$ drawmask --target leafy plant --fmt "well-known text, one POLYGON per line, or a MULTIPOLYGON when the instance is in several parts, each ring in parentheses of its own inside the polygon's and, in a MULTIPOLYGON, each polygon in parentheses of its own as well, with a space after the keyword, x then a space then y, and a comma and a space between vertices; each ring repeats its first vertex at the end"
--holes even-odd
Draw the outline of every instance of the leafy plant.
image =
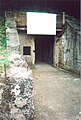
MULTIPOLYGON (((7 43, 8 37, 6 37, 6 33, 5 22, 5 17, 1 17, 0 21, 1 20, 0 24, 1 22, 0 27, 0 72, 4 72, 2 71, 6 72, 6 66, 7 67, 9 63, 8 60, 7 46, 7 43)), ((5 77, 6 75, 6 74, 5 72, 5 77)))

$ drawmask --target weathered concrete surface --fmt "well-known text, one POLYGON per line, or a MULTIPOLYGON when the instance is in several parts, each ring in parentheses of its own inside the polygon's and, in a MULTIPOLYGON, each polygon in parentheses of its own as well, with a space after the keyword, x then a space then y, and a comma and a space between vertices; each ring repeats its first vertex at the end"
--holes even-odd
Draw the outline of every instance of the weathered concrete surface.
POLYGON ((65 29, 63 35, 61 37, 57 37, 58 35, 56 37, 55 45, 54 48, 55 46, 54 50, 55 48, 54 55, 54 64, 55 66, 63 68, 74 72, 78 74, 80 74, 81 72, 81 43, 80 34, 81 36, 80 27, 80 22, 77 20, 68 15, 66 15, 66 20, 65 29))
POLYGON ((33 72, 34 80, 34 96, 35 114, 35 119, 33 120, 81 120, 80 116, 81 106, 81 81, 79 77, 73 74, 73 75, 62 70, 54 68, 48 65, 44 64, 38 64, 33 72))
POLYGON ((12 65, 7 71, 7 83, 8 89, 6 89, 5 93, 8 94, 8 97, 5 98, 6 101, 6 98, 8 102, 9 100, 9 111, 10 109, 9 115, 9 119, 12 120, 12 119, 19 120, 31 120, 33 119, 34 109, 32 94, 33 86, 33 81, 31 75, 32 71, 28 68, 28 66, 26 62, 21 56, 22 55, 16 54, 11 54, 13 55, 9 56, 10 62, 11 60, 13 64, 12 65))
POLYGON ((31 120, 33 119, 34 111, 34 107, 32 94, 33 90, 33 85, 32 74, 31 76, 32 71, 29 68, 25 60, 20 56, 22 55, 17 54, 13 54, 13 52, 11 56, 9 56, 9 61, 12 63, 10 67, 6 68, 7 72, 6 70, 6 81, 4 78, 4 73, 1 79, 0 77, 0 120, 31 120))

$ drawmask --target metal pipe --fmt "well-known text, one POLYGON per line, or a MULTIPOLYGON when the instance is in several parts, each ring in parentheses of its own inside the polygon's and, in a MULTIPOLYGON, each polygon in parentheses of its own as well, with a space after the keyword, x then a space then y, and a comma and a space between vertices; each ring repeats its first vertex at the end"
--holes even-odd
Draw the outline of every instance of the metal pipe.
POLYGON ((63 12, 63 25, 65 25, 65 12, 63 12))

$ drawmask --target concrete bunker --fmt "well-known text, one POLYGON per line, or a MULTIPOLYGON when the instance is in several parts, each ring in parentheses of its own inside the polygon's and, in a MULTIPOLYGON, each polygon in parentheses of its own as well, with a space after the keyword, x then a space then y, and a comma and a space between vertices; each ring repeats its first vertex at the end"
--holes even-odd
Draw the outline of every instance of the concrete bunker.
POLYGON ((53 58, 54 54, 53 56, 54 52, 53 54, 54 50, 54 37, 56 36, 50 35, 28 35, 27 36, 26 31, 22 31, 20 30, 18 31, 20 46, 20 50, 22 55, 24 56, 28 63, 31 67, 35 66, 35 64, 40 63, 46 63, 52 65, 53 65, 53 60, 54 62, 53 58))
POLYGON ((15 13, 15 17, 16 25, 18 32, 20 47, 20 51, 22 56, 23 55, 27 62, 31 67, 35 67, 35 64, 39 62, 40 64, 41 62, 46 63, 52 65, 53 65, 54 61, 54 40, 56 33, 56 14, 35 12, 26 12, 28 13, 22 12, 17 12, 19 13, 15 13))

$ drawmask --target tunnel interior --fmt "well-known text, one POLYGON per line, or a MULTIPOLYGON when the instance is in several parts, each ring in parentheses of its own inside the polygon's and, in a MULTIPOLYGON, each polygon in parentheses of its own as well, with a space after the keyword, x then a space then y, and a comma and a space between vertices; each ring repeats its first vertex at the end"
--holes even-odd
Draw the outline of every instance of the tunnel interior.
POLYGON ((35 62, 38 63, 46 63, 52 65, 53 63, 53 48, 54 40, 54 36, 48 35, 36 35, 35 38, 35 62))

